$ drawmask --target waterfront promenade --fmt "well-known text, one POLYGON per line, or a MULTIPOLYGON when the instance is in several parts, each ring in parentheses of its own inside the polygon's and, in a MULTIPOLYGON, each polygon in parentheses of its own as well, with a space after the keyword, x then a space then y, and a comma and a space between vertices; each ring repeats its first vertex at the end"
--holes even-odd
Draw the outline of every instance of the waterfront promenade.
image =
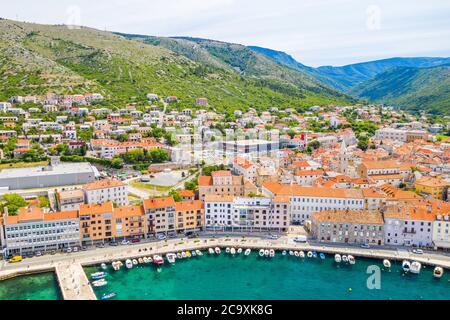
POLYGON ((169 252, 203 249, 211 247, 234 247, 249 248, 257 250, 261 248, 272 248, 278 250, 298 250, 324 252, 332 255, 336 253, 353 255, 357 257, 363 257, 377 259, 374 263, 381 265, 381 260, 386 258, 392 260, 415 260, 427 265, 444 267, 450 270, 450 256, 434 253, 426 253, 422 255, 413 254, 405 250, 398 250, 375 248, 366 249, 354 247, 340 247, 303 243, 305 244, 294 243, 289 237, 282 237, 277 240, 271 240, 252 237, 221 237, 220 238, 174 239, 158 242, 137 244, 128 246, 110 247, 69 254, 57 254, 53 256, 44 256, 27 259, 19 263, 13 264, 3 262, 0 269, 0 280, 21 275, 49 271, 56 271, 63 298, 70 300, 84 300, 95 299, 95 296, 86 276, 83 271, 82 266, 97 265, 101 263, 108 263, 119 260, 123 261, 129 258, 136 258, 158 254, 163 255, 169 252))

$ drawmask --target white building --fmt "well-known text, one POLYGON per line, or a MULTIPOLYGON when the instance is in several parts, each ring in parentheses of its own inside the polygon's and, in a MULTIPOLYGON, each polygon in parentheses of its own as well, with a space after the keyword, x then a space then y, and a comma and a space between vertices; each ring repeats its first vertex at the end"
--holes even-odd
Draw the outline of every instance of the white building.
POLYGON ((98 180, 83 186, 83 188, 85 195, 85 199, 87 204, 98 204, 108 202, 112 202, 119 206, 125 206, 129 204, 128 197, 128 186, 122 182, 118 180, 98 180))

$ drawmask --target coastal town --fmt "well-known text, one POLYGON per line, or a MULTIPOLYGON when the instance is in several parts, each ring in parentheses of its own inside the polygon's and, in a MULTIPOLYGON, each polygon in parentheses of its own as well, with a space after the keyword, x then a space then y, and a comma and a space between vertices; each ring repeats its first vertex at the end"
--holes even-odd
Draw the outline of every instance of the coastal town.
POLYGON ((35 258, 53 260, 55 254, 75 254, 82 251, 109 249, 118 252, 139 243, 166 243, 169 239, 226 236, 260 237, 264 239, 287 239, 284 247, 296 242, 319 246, 341 246, 341 252, 344 248, 401 249, 420 253, 445 254, 450 248, 450 119, 415 115, 383 105, 321 106, 281 109, 272 106, 267 112, 250 107, 246 110, 232 110, 225 114, 215 112, 207 98, 199 97, 189 109, 175 96, 162 97, 151 92, 140 102, 113 109, 99 93, 67 95, 49 94, 41 96, 15 96, 6 102, 0 102, 0 192, 1 196, 0 243, 5 267, 30 265, 35 258))

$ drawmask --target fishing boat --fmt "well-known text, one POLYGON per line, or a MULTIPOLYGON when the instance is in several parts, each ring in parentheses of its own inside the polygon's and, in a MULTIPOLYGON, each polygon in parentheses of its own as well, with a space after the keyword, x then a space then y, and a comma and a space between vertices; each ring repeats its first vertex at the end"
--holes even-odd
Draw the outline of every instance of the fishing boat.
POLYGON ((301 258, 305 258, 305 253, 302 251, 299 252, 299 257, 301 258))
POLYGON ((251 249, 246 249, 245 254, 244 252, 245 256, 249 256, 251 253, 251 249))
POLYGON ((209 254, 214 254, 214 249, 213 248, 209 248, 208 250, 209 254))
POLYGON ((218 247, 215 248, 215 253, 218 254, 222 253, 221 252, 221 249, 218 247))
POLYGON ((174 263, 175 263, 176 258, 176 254, 172 253, 168 253, 166 256, 167 259, 169 263, 173 264, 174 263))
POLYGON ((191 251, 192 256, 195 257, 198 255, 196 253, 194 249, 193 251, 191 251))
POLYGON ((413 261, 411 264, 410 271, 411 273, 418 274, 420 273, 422 267, 421 263, 417 261, 413 261))
POLYGON ((289 255, 292 256, 294 255, 294 252, 293 251, 289 251, 289 255))
POLYGON ((144 263, 143 258, 139 258, 138 260, 139 264, 143 264, 144 263))
POLYGON ((237 253, 240 254, 244 251, 243 250, 242 248, 238 248, 237 253))
POLYGON ((265 251, 264 249, 264 254, 267 258, 270 254, 270 251, 267 249, 265 251))
POLYGON ((313 253, 310 251, 307 252, 307 257, 310 258, 314 257, 313 256, 313 253))
POLYGON ((102 269, 105 270, 107 269, 107 265, 104 263, 102 263, 101 266, 102 269))
POLYGON ((181 252, 181 254, 182 258, 186 258, 187 257, 186 252, 182 251, 184 252, 181 252))
POLYGON ((260 249, 259 254, 260 257, 263 257, 264 255, 264 249, 260 249))
POLYGON ((287 255, 287 253, 285 249, 283 252, 282 250, 282 255, 285 256, 287 255))
POLYGON ((186 257, 190 258, 192 255, 193 254, 189 251, 186 251, 186 257))
POLYGON ((230 249, 228 246, 225 251, 226 253, 230 253, 230 249))
POLYGON ((356 262, 355 258, 353 257, 355 256, 350 255, 349 254, 348 259, 349 264, 354 265, 356 262))
POLYGON ((182 253, 178 252, 177 255, 178 260, 179 259, 180 259, 184 258, 182 257, 182 253))
POLYGON ((340 263, 342 260, 342 258, 340 254, 335 254, 335 257, 334 258, 336 263, 340 263))
POLYGON ((236 249, 235 248, 231 248, 230 251, 231 254, 234 255, 236 254, 236 249))
POLYGON ((383 261, 383 265, 384 267, 389 269, 390 267, 391 269, 391 263, 388 259, 384 259, 383 261))
POLYGON ((437 268, 436 266, 433 272, 433 275, 434 277, 439 279, 440 278, 443 276, 444 270, 442 267, 437 266, 437 268))
POLYGON ((149 262, 147 257, 144 257, 143 260, 145 264, 148 264, 149 262))
POLYGON ((203 256, 203 253, 199 250, 194 251, 196 252, 197 256, 203 256))
POLYGON ((104 279, 99 279, 101 280, 93 281, 92 284, 94 287, 101 287, 107 285, 107 281, 104 279))
POLYGON ((270 249, 269 254, 270 257, 274 257, 275 255, 275 250, 274 249, 270 249))
POLYGON ((129 259, 127 259, 125 263, 126 268, 130 269, 133 268, 133 264, 131 260, 129 259))
POLYGON ((320 253, 320 255, 319 253, 320 259, 324 260, 326 257, 324 253, 320 253))
POLYGON ((402 263, 402 268, 404 272, 409 272, 411 268, 411 263, 409 261, 405 260, 402 263))
POLYGON ((138 265, 138 261, 135 259, 132 260, 133 265, 138 265))
POLYGON ((111 293, 107 294, 103 294, 101 298, 101 300, 108 300, 116 296, 118 294, 114 293, 111 293))
POLYGON ((153 258, 153 262, 158 265, 160 265, 164 264, 164 260, 161 256, 157 255, 154 255, 153 258))
POLYGON ((342 261, 346 263, 348 262, 348 256, 346 255, 342 255, 342 261))
POLYGON ((299 255, 300 255, 298 251, 295 251, 294 254, 295 257, 299 257, 299 255))

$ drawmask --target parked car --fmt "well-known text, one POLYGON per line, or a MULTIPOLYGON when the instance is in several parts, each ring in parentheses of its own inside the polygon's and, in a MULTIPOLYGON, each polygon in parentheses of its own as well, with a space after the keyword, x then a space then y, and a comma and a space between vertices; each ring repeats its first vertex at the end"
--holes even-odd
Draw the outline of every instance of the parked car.
POLYGON ((279 237, 278 235, 270 235, 269 234, 268 239, 272 240, 276 240, 280 238, 279 237))
POLYGON ((158 234, 156 238, 159 240, 165 240, 168 238, 163 234, 158 234))
POLYGON ((134 238, 130 241, 133 243, 139 243, 141 240, 138 238, 134 238))
POLYGON ((110 242, 109 245, 112 246, 118 246, 119 244, 118 243, 114 241, 115 242, 110 242))
POLYGON ((307 237, 305 236, 297 236, 299 237, 295 237, 293 240, 294 242, 299 243, 306 243, 307 241, 307 237))
POLYGON ((82 251, 87 251, 88 248, 85 246, 83 246, 79 249, 82 251))
POLYGON ((73 250, 73 252, 78 252, 79 250, 79 248, 78 247, 74 247, 73 250))
POLYGON ((50 252, 51 255, 55 255, 57 252, 58 251, 54 250, 50 252))
POLYGON ((22 256, 14 256, 10 259, 9 260, 10 263, 15 263, 20 262, 24 259, 23 258, 22 256))
POLYGON ((130 241, 124 240, 120 243, 123 245, 129 245, 130 243, 130 241))
POLYGON ((424 254, 424 251, 421 249, 414 249, 411 251, 415 254, 420 254, 418 255, 424 254))
POLYGON ((363 244, 362 243, 361 248, 368 249, 370 248, 370 245, 368 244, 363 244))
POLYGON ((63 250, 65 251, 63 252, 67 253, 71 253, 72 252, 72 248, 67 248, 63 250))
POLYGON ((37 257, 42 256, 42 252, 41 251, 37 251, 36 254, 37 257))
POLYGON ((105 247, 104 243, 99 243, 101 244, 97 244, 96 247, 99 248, 104 248, 105 247))

